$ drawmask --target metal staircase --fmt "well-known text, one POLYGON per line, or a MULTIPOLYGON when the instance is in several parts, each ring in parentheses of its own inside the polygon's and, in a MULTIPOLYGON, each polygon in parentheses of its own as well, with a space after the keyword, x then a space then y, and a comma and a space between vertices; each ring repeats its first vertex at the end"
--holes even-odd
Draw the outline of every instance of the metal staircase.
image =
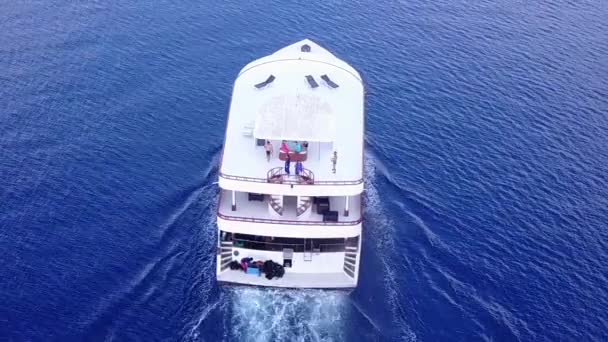
POLYGON ((223 270, 229 267, 229 265, 232 260, 232 252, 233 242, 231 241, 222 241, 220 244, 220 252, 219 250, 220 256, 220 270, 223 270))
POLYGON ((308 196, 299 196, 298 199, 296 214, 297 217, 301 216, 304 213, 312 206, 312 198, 308 196))
POLYGON ((268 202, 270 206, 278 215, 282 215, 283 213, 283 196, 281 195, 270 195, 269 198, 269 202, 268 202))
POLYGON ((348 275, 353 278, 355 277, 357 260, 358 248, 359 247, 351 246, 346 246, 345 248, 345 252, 344 265, 343 269, 347 274, 348 275))

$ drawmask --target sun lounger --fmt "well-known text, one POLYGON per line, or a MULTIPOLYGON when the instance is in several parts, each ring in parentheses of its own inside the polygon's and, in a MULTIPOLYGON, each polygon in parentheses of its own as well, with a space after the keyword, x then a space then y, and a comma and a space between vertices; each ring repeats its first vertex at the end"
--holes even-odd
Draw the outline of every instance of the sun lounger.
POLYGON ((254 86, 258 89, 260 89, 266 86, 271 83, 275 80, 275 76, 271 75, 265 80, 266 81, 257 84, 254 86))
POLYGON ((336 88, 340 86, 334 82, 325 74, 326 75, 322 75, 321 78, 326 84, 332 88, 336 88))
POLYGON ((319 86, 318 84, 312 75, 308 75, 306 76, 305 76, 311 88, 317 88, 319 86))

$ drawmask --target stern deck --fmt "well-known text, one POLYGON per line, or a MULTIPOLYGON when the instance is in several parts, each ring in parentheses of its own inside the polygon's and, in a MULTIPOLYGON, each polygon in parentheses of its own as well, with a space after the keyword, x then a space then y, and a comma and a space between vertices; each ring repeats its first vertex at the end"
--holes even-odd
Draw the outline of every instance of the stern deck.
POLYGON ((237 270, 225 270, 216 277, 219 282, 248 285, 277 287, 290 288, 353 288, 357 286, 355 280, 349 277, 344 273, 290 273, 288 269, 282 278, 266 279, 263 273, 261 276, 246 274, 245 272, 237 270))

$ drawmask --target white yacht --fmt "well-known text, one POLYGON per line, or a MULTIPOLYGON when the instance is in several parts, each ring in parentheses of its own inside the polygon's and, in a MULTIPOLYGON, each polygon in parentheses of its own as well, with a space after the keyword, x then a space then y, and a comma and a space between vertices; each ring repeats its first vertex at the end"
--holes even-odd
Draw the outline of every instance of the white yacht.
POLYGON ((364 87, 359 72, 311 40, 303 40, 248 64, 240 72, 234 84, 219 172, 220 193, 217 214, 218 235, 217 262, 217 281, 227 283, 296 288, 353 288, 357 286, 361 256, 362 220, 364 105, 364 87), (279 265, 281 276, 270 279, 257 261, 265 262, 269 260, 279 265))

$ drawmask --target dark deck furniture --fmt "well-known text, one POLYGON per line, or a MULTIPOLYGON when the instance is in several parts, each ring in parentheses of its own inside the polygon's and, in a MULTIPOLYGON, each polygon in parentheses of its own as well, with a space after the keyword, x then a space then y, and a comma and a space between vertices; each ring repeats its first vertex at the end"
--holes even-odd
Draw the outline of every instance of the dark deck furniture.
POLYGON ((313 204, 318 204, 320 202, 328 202, 329 200, 329 198, 327 197, 313 197, 313 204))
POLYGON ((311 88, 317 88, 319 86, 318 84, 312 75, 307 75, 305 76, 311 88))
POLYGON ((329 198, 325 197, 319 197, 321 198, 317 198, 317 214, 322 215, 323 215, 327 212, 330 211, 330 205, 329 198))
POLYGON ((324 74, 326 75, 322 75, 321 78, 326 84, 332 88, 337 88, 340 86, 334 82, 330 79, 328 75, 324 74))
POLYGON ((248 193, 248 201, 259 201, 263 202, 264 200, 264 194, 248 193))
POLYGON ((338 211, 326 211, 323 215, 323 221, 326 222, 337 222, 338 220, 338 211))
POLYGON ((260 89, 266 86, 271 83, 275 80, 275 76, 274 75, 270 75, 265 81, 257 84, 254 86, 258 89, 260 89))

